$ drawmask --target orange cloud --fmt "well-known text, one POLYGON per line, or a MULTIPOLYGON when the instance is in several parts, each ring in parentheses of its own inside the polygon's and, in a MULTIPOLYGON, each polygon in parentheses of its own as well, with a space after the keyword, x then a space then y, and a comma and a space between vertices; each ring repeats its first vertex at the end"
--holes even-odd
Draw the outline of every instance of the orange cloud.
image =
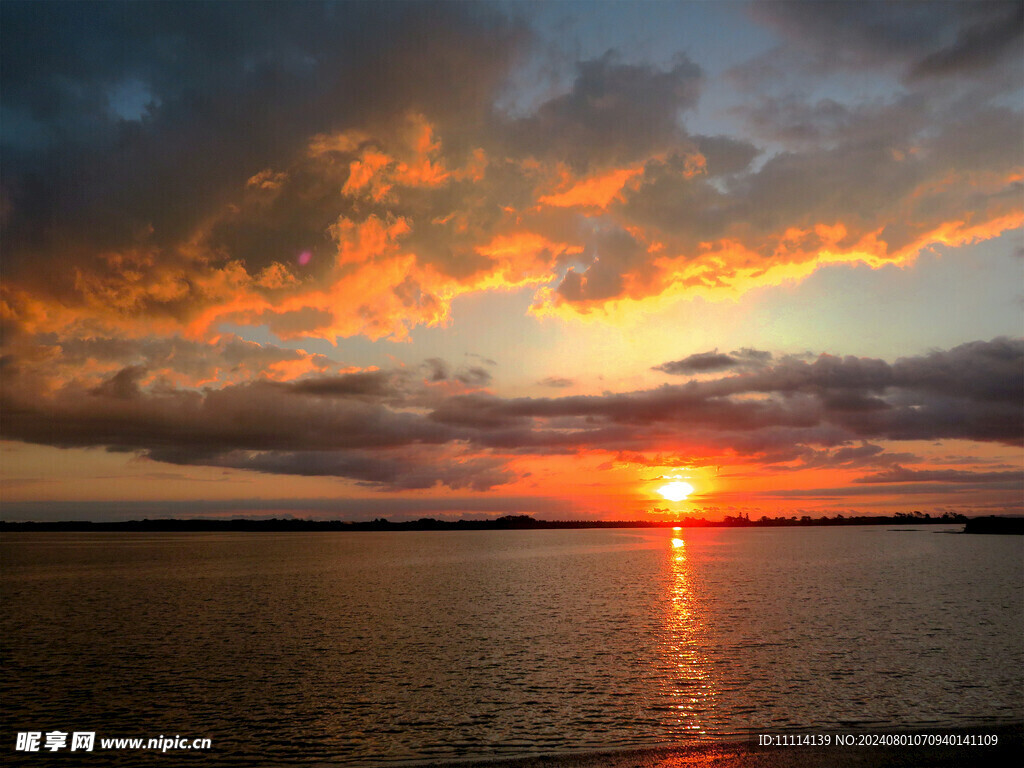
POLYGON ((550 288, 540 289, 530 311, 534 316, 622 322, 633 312, 657 312, 682 299, 733 300, 754 289, 802 281, 824 265, 862 263, 874 269, 893 264, 904 265, 913 262, 922 251, 935 245, 956 246, 983 241, 1024 226, 1024 209, 973 224, 962 221, 944 222, 922 234, 905 247, 893 252, 882 238, 882 229, 867 233, 851 244, 848 229, 841 223, 821 224, 809 229, 789 228, 757 250, 734 238, 702 244, 697 254, 665 254, 660 242, 650 247, 655 276, 638 279, 628 273, 624 274, 622 294, 611 299, 568 302, 550 288), (770 257, 763 255, 769 247, 770 257))
POLYGON ((401 162, 397 165, 394 177, 397 184, 413 187, 436 187, 447 181, 450 177, 440 156, 441 143, 435 140, 432 126, 422 115, 414 114, 409 117, 409 127, 406 144, 413 152, 405 162, 401 162))
POLYGON ((411 327, 447 323, 451 301, 470 292, 534 287, 533 315, 618 320, 688 298, 734 299, 750 289, 802 280, 823 265, 839 263, 907 264, 931 244, 958 245, 987 239, 1024 224, 1024 208, 1011 192, 1021 170, 936 173, 910 189, 892 213, 880 210, 877 219, 849 216, 757 228, 741 218, 724 223, 720 235, 696 241, 685 228, 673 232, 635 208, 647 186, 667 184, 665 196, 682 212, 728 210, 728 196, 709 187, 707 157, 691 149, 675 155, 657 154, 629 165, 577 176, 563 162, 531 156, 494 161, 495 151, 475 146, 458 161, 448 156, 435 124, 421 114, 411 112, 404 121, 375 135, 363 130, 316 135, 289 168, 261 170, 241 184, 237 202, 210 216, 178 246, 135 245, 74 260, 69 287, 59 294, 8 285, 3 287, 3 315, 28 332, 151 334, 183 333, 192 340, 210 337, 222 322, 268 326, 282 338, 367 336, 406 339, 411 327), (314 263, 292 261, 306 246, 272 248, 260 259, 241 249, 261 246, 260 226, 295 227, 297 243, 333 240, 333 255, 322 247, 314 263), (637 248, 616 254, 595 251, 593 232, 626 232, 637 248), (989 201, 967 212, 956 207, 965 186, 989 201), (555 288, 569 264, 579 285, 573 293, 555 288), (226 241, 218 233, 228 224, 246 236, 226 241), (960 217, 938 217, 931 209, 960 211, 960 217))
POLYGON ((617 197, 629 180, 642 173, 644 169, 642 165, 615 170, 573 182, 569 188, 559 193, 543 196, 538 199, 539 203, 559 207, 578 207, 604 209, 617 197))
MULTIPOLYGON (((368 187, 378 174, 392 162, 392 158, 381 152, 372 149, 368 149, 362 153, 360 158, 351 162, 349 166, 349 175, 342 189, 342 194, 355 194, 368 187)), ((372 189, 372 196, 376 199, 381 199, 391 187, 387 184, 377 184, 372 189)))
POLYGON ((564 254, 577 254, 583 250, 580 246, 553 242, 540 235, 529 232, 519 232, 509 235, 498 235, 490 243, 476 247, 477 252, 490 258, 492 266, 489 275, 474 284, 474 290, 493 288, 516 288, 528 285, 536 285, 550 280, 550 269, 553 259, 564 254))
POLYGON ((984 241, 998 236, 1005 232, 1017 229, 1024 226, 1024 210, 1017 210, 990 220, 984 220, 972 225, 967 221, 952 221, 943 223, 895 254, 896 260, 903 261, 911 260, 927 247, 938 244, 950 246, 956 246, 984 241))

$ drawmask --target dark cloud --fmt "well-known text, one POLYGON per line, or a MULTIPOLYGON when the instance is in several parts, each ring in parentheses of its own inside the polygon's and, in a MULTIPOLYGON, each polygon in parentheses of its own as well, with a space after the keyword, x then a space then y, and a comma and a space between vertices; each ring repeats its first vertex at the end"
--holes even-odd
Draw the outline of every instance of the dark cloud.
POLYGON ((749 100, 745 106, 737 108, 735 112, 744 117, 760 137, 778 142, 788 147, 805 151, 815 147, 835 147, 840 144, 855 145, 880 141, 893 149, 903 149, 914 137, 928 128, 934 119, 933 107, 925 97, 912 93, 890 102, 861 104, 845 104, 832 98, 809 101, 799 95, 788 93, 783 95, 762 94, 749 100))
POLYGON ((800 2, 778 2, 764 0, 751 5, 755 17, 768 22, 787 36, 790 45, 804 48, 814 54, 816 64, 821 67, 847 66, 852 67, 898 65, 903 76, 910 80, 959 74, 979 75, 1006 62, 1019 67, 1019 41, 1024 31, 1024 17, 1020 3, 1011 0, 999 2, 886 2, 875 0, 842 3, 800 2))
POLYGON ((130 366, 119 371, 109 379, 91 391, 92 394, 102 397, 116 398, 122 400, 137 400, 140 396, 139 381, 146 372, 146 369, 140 366, 130 366))
POLYGON ((427 368, 428 380, 434 382, 439 382, 447 380, 450 376, 450 368, 447 362, 439 358, 430 358, 425 360, 423 365, 427 368))
POLYGON ((760 151, 756 146, 746 141, 726 136, 698 136, 691 137, 698 151, 705 161, 705 170, 709 177, 720 177, 733 175, 747 170, 760 151))
MULTIPOLYGON (((879 261, 912 259, 941 227, 960 229, 964 240, 971 225, 984 237, 988 220, 1014 220, 1020 216, 1020 185, 1009 170, 1024 163, 1020 134, 1021 113, 981 98, 951 103, 911 92, 882 103, 844 104, 828 100, 809 102, 792 95, 760 96, 742 111, 758 136, 784 143, 788 151, 777 152, 757 169, 735 174, 723 183, 712 176, 710 158, 707 173, 685 173, 686 160, 671 157, 649 164, 611 207, 611 213, 631 233, 643 232, 645 245, 628 258, 620 257, 601 267, 599 296, 617 289, 619 295, 647 295, 674 284, 709 289, 723 288, 744 269, 781 267, 817 261, 819 253, 869 252, 879 261), (689 277, 652 268, 656 259, 644 252, 650 242, 669 244, 669 251, 686 257, 676 268, 689 277), (728 248, 719 261, 702 271, 698 254, 711 243, 742 243, 742 249, 728 248)), ((565 282, 560 296, 568 302, 589 299, 578 274, 565 282)))
POLYGON ((459 370, 456 374, 456 379, 467 386, 474 387, 481 387, 485 386, 491 382, 492 376, 489 371, 478 366, 471 366, 459 370))
POLYGON ((749 348, 741 348, 730 353, 731 357, 738 361, 741 365, 749 367, 760 367, 768 364, 773 358, 773 354, 768 351, 749 348))
POLYGON ((910 97, 880 109, 871 106, 844 114, 840 122, 823 121, 796 103, 773 103, 778 129, 767 130, 762 119, 759 132, 812 142, 801 151, 776 154, 757 172, 734 180, 725 196, 705 180, 645 173, 642 184, 629 194, 621 209, 625 218, 650 227, 688 251, 699 241, 734 238, 759 255, 762 265, 813 261, 821 250, 848 250, 871 233, 881 230, 880 243, 866 245, 883 259, 897 259, 901 251, 929 241, 940 222, 962 221, 966 210, 987 219, 1018 215, 1019 198, 1006 170, 1024 163, 1019 137, 1021 115, 1001 108, 978 109, 959 115, 932 116, 910 97), (987 189, 975 188, 966 181, 976 174, 988 175, 997 182, 987 189), (942 184, 951 176, 965 178, 965 184, 942 184), (841 229, 821 229, 823 223, 841 229))
POLYGON ((828 450, 810 452, 801 457, 803 466, 855 467, 864 466, 890 466, 895 464, 920 461, 920 457, 906 452, 899 453, 886 451, 884 447, 863 440, 859 445, 848 445, 828 450))
POLYGON ((581 271, 570 268, 557 289, 557 294, 564 300, 576 303, 599 301, 620 296, 624 293, 626 276, 630 275, 634 281, 641 283, 654 274, 647 250, 634 236, 622 229, 615 228, 591 235, 582 259, 590 264, 581 271))
MULTIPOLYGON (((564 444, 590 445, 607 440, 606 428, 616 425, 637 429, 628 440, 646 440, 642 430, 660 425, 678 435, 708 430, 731 436, 727 439, 739 441, 733 433, 770 434, 764 430, 830 428, 839 441, 857 439, 932 439, 957 438, 1018 444, 1024 439, 1024 417, 1010 391, 1024 391, 1024 340, 997 339, 990 342, 974 342, 946 351, 890 363, 868 358, 823 356, 811 363, 791 358, 749 373, 631 393, 571 397, 502 399, 488 394, 449 398, 435 409, 430 418, 445 424, 500 434, 508 430, 523 430, 539 419, 557 423, 558 430, 549 437, 564 444), (754 393, 770 396, 754 400, 746 396, 754 393)), ((771 439, 793 444, 799 441, 776 431, 771 439)))
POLYGON ((912 132, 916 120, 903 120, 898 104, 878 125, 863 128, 869 136, 856 136, 800 153, 780 153, 735 191, 736 215, 755 231, 776 233, 784 221, 807 230, 806 241, 788 244, 795 259, 808 258, 825 245, 814 226, 821 222, 843 222, 845 239, 836 244, 850 246, 866 234, 869 227, 882 228, 881 239, 890 258, 919 238, 926 237, 939 222, 956 220, 958 210, 986 211, 989 216, 1008 215, 1017 205, 1002 197, 1005 187, 987 194, 967 187, 947 188, 937 185, 931 189, 922 182, 955 174, 990 173, 998 177, 1024 158, 1019 145, 1009 137, 1019 133, 1020 116, 1003 109, 977 110, 967 120, 950 118, 928 136, 912 132))
POLYGON ((540 157, 554 155, 579 171, 610 163, 628 163, 673 146, 684 136, 680 127, 679 117, 682 112, 695 106, 699 95, 702 75, 699 66, 680 54, 671 70, 663 71, 647 66, 621 63, 613 50, 602 57, 578 63, 578 74, 569 92, 543 103, 534 115, 508 125, 510 144, 520 152, 540 157))
MULTIPOLYGON (((241 182, 300 153, 311 136, 401 116, 409 108, 430 112, 456 125, 487 108, 486 96, 498 86, 525 32, 482 6, 393 2, 384 4, 203 3, 199 5, 175 3, 106 4, 54 3, 5 3, 1 11, 5 31, 1 70, 4 95, 4 199, 10 209, 5 228, 5 258, 10 268, 60 243, 66 258, 78 248, 113 248, 144 239, 160 245, 176 245, 216 208, 228 201, 241 182), (124 116, 123 94, 135 91, 148 104, 131 120, 124 116)), ((245 260, 257 248, 291 255, 321 246, 326 222, 338 216, 313 195, 302 216, 269 210, 273 228, 214 233, 214 238, 245 260)))
POLYGON ((441 485, 454 489, 485 491, 514 480, 516 474, 504 468, 502 459, 491 457, 447 458, 434 452, 410 449, 397 451, 266 451, 262 452, 230 451, 211 456, 196 456, 191 452, 159 450, 149 452, 148 458, 176 464, 192 464, 254 471, 264 473, 301 476, 328 476, 350 478, 368 486, 393 490, 426 489, 441 485))
POLYGON ((964 8, 964 24, 957 30, 956 39, 946 46, 929 54, 914 64, 909 74, 911 78, 932 77, 987 69, 1010 57, 1019 57, 1024 30, 1024 5, 1018 2, 989 2, 970 4, 975 7, 964 8))
POLYGON ((861 241, 881 259, 905 260, 933 240, 940 223, 1019 218, 1020 185, 1007 170, 1021 165, 1019 93, 1024 61, 1019 55, 1024 12, 1019 2, 755 2, 749 7, 754 17, 783 35, 786 43, 738 68, 734 73, 749 95, 734 112, 746 120, 752 135, 775 145, 776 152, 759 170, 730 180, 726 196, 700 186, 703 180, 651 179, 652 189, 638 189, 626 215, 637 221, 677 235, 680 248, 692 248, 693 238, 733 237, 761 255, 763 264, 808 262, 820 251, 844 252, 861 241), (870 100, 853 97, 838 77, 871 69, 881 84, 889 74, 903 81, 870 100), (686 214, 674 223, 669 211, 688 203, 686 214), (803 233, 787 241, 783 221, 803 233), (830 234, 818 226, 836 223, 843 227, 830 234), (975 185, 981 175, 991 180, 991 185, 975 185), (833 74, 835 87, 821 86, 833 74))
POLYGON ((297 394, 339 397, 355 397, 378 398, 393 396, 399 394, 404 377, 399 372, 368 371, 339 375, 307 378, 288 384, 281 385, 284 390, 297 394))
MULTIPOLYGON (((508 457, 519 453, 554 454, 597 449, 620 453, 649 451, 652 445, 671 445, 678 453, 726 452, 768 463, 801 462, 803 466, 889 466, 889 473, 875 476, 878 482, 896 482, 907 454, 887 454, 873 441, 962 439, 1020 445, 1024 432, 1018 392, 1024 391, 1024 340, 995 339, 890 362, 866 358, 822 356, 811 362, 792 357, 720 378, 633 392, 554 398, 504 398, 483 392, 452 396, 436 391, 435 382, 416 382, 406 371, 370 372, 314 377, 290 383, 254 382, 201 391, 176 389, 163 385, 142 386, 143 368, 126 367, 91 389, 72 382, 54 390, 30 370, 4 373, 2 434, 5 438, 64 447, 100 446, 139 453, 169 463, 227 467, 282 474, 338 476, 390 488, 426 488, 436 484, 480 490, 511 481, 508 457)), ((918 478, 937 483, 938 475, 918 478)))
POLYGON ((454 371, 448 362, 439 358, 428 358, 423 364, 427 374, 427 380, 434 383, 449 381, 456 381, 466 386, 475 388, 487 386, 492 381, 492 373, 479 366, 463 366, 454 371))
MULTIPOLYGON (((208 455, 227 450, 309 450, 387 448, 413 443, 440 444, 460 437, 455 431, 411 414, 393 411, 356 393, 348 397, 323 397, 326 385, 313 381, 314 394, 289 392, 289 385, 260 381, 202 391, 162 388, 144 391, 137 389, 137 369, 127 369, 117 373, 100 386, 84 393, 72 384, 61 389, 51 398, 39 399, 31 394, 39 379, 17 376, 4 387, 5 434, 29 442, 40 442, 65 447, 103 445, 150 450, 169 446, 208 455)), ((341 377, 342 384, 354 388, 354 383, 341 377)))
POLYGON ((897 465, 889 469, 859 478, 853 482, 864 484, 906 483, 935 483, 980 484, 996 483, 1007 484, 1024 488, 1024 476, 1018 471, 980 472, 942 469, 938 470, 916 470, 897 465))
POLYGON ((23 352, 45 356, 51 375, 65 371, 79 374, 92 366, 124 368, 134 366, 160 376, 172 376, 179 374, 189 381, 200 382, 235 376, 253 377, 280 364, 307 363, 311 369, 323 370, 334 363, 324 355, 311 355, 299 350, 248 341, 227 333, 212 342, 201 342, 178 337, 147 337, 139 339, 119 337, 60 338, 52 333, 38 336, 23 352))
POLYGON ((666 373, 677 375, 711 372, 725 370, 733 367, 737 364, 737 360, 725 354, 721 354, 716 351, 711 352, 697 353, 677 361, 667 362, 652 368, 666 373))
POLYGON ((686 154, 672 154, 663 161, 648 161, 637 185, 624 193, 622 202, 613 206, 614 211, 622 217, 623 221, 651 231, 652 236, 670 238, 685 253, 690 253, 701 242, 713 241, 725 235, 731 223, 744 215, 735 199, 710 182, 705 176, 688 167, 693 163, 686 154))
POLYGON ((964 344, 947 351, 934 351, 925 356, 899 359, 893 365, 893 383, 900 387, 919 390, 938 395, 982 402, 1018 402, 1024 390, 1024 368, 1022 364, 1022 342, 1017 339, 998 338, 989 342, 977 341, 964 344))
MULTIPOLYGON (((769 499, 814 499, 820 501, 838 501, 846 503, 869 503, 870 497, 881 497, 890 509, 894 497, 904 496, 920 498, 930 496, 943 498, 944 502, 955 504, 954 512, 971 514, 971 510, 978 510, 976 514, 1008 513, 1022 506, 1011 493, 1020 488, 1020 484, 1011 482, 1004 483, 954 484, 950 483, 866 484, 820 488, 767 490, 758 494, 769 499), (981 494, 988 494, 987 499, 981 494)), ((937 514, 946 511, 941 507, 932 507, 937 514)), ((850 510, 856 514, 864 511, 855 508, 850 510)), ((722 494, 722 498, 726 500, 733 494, 722 494)), ((920 503, 907 500, 907 504, 920 503)))
POLYGON ((227 467, 305 476, 338 476, 389 488, 428 488, 440 483, 451 487, 481 490, 510 481, 513 476, 498 460, 480 455, 467 456, 452 446, 470 436, 408 412, 395 411, 380 403, 380 396, 395 393, 395 376, 371 373, 312 379, 291 384, 257 382, 201 392, 163 389, 144 391, 138 386, 142 370, 128 367, 86 393, 70 385, 43 402, 31 395, 32 381, 14 381, 3 390, 4 435, 19 440, 65 447, 104 446, 110 450, 133 451, 157 461, 178 464, 227 467))

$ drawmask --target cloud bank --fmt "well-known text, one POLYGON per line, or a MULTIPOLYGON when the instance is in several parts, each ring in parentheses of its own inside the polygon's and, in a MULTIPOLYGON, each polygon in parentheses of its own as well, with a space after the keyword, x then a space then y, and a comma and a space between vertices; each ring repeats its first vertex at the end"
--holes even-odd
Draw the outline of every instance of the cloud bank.
POLYGON ((386 489, 448 488, 486 490, 515 480, 517 457, 610 452, 676 451, 711 464, 728 459, 763 464, 797 462, 799 466, 883 466, 886 470, 860 479, 862 483, 1006 479, 1006 474, 908 470, 896 464, 913 456, 887 454, 874 442, 964 440, 1019 446, 1024 442, 1024 419, 1018 401, 1024 386, 1024 341, 1001 338, 888 362, 871 358, 821 356, 811 362, 788 358, 750 370, 630 392, 543 398, 503 398, 482 389, 468 391, 457 376, 439 383, 431 372, 440 361, 433 361, 419 377, 403 369, 306 378, 295 382, 256 381, 202 390, 175 388, 160 380, 142 387, 145 368, 128 366, 91 388, 77 381, 54 387, 39 372, 5 368, 3 438, 62 447, 96 447, 135 452, 157 461, 305 476, 335 476, 386 489))

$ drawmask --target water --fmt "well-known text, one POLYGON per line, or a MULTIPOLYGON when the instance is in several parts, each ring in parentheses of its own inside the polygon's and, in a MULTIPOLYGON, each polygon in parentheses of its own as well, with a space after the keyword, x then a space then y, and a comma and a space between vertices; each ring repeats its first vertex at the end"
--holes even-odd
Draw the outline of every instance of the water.
MULTIPOLYGON (((175 752, 173 762, 236 765, 323 763, 366 766, 720 739, 749 732, 845 728, 886 729, 1020 721, 1024 713, 1024 537, 950 535, 933 528, 909 530, 846 528, 231 534, 5 534, 2 543, 2 740, 7 760, 17 731, 96 731, 98 737, 209 736, 213 752, 175 752)), ((91 754, 89 764, 138 764, 138 752, 91 754)), ((46 762, 46 753, 25 756, 31 764, 46 762)))

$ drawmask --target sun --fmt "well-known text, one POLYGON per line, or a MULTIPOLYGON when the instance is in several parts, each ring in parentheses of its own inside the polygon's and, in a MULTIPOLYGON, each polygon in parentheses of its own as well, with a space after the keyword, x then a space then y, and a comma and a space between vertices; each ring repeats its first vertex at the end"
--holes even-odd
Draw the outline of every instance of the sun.
POLYGON ((680 481, 673 481, 657 489, 657 492, 667 500, 676 502, 684 500, 695 490, 693 486, 686 482, 680 481))

